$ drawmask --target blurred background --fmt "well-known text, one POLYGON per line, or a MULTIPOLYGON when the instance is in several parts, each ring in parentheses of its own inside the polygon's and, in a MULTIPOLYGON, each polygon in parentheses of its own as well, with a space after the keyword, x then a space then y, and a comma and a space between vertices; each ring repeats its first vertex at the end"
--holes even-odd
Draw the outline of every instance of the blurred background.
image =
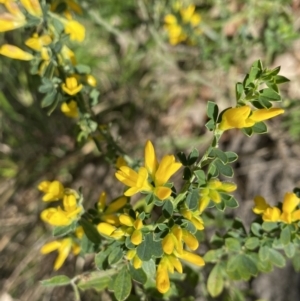
MULTIPOLYGON (((195 16, 188 21, 178 18, 175 1, 159 0, 100 0, 95 1, 79 1, 85 12, 78 19, 86 28, 86 38, 83 44, 71 44, 78 62, 91 66, 100 93, 99 102, 94 109, 100 124, 109 124, 114 137, 132 157, 142 158, 144 142, 149 139, 155 144, 159 157, 167 153, 174 154, 178 151, 190 151, 194 146, 202 153, 210 142, 212 134, 205 129, 207 101, 215 101, 221 109, 235 105, 235 83, 242 80, 255 60, 261 59, 265 67, 281 66, 280 74, 290 79, 289 83, 281 85, 285 115, 268 122, 270 134, 248 138, 239 131, 231 130, 222 136, 221 147, 239 153, 239 159, 235 166, 235 182, 239 185, 235 195, 241 204, 236 215, 249 222, 255 217, 252 213, 253 197, 260 193, 271 203, 281 201, 285 192, 300 185, 300 40, 300 0, 206 0, 182 1, 186 5, 195 5, 195 16), (167 16, 171 14, 177 18, 177 25, 181 27, 182 36, 176 35, 167 16)), ((45 206, 36 187, 40 181, 59 179, 65 186, 77 189, 82 186, 86 201, 92 204, 97 201, 100 193, 105 190, 110 197, 115 197, 123 191, 114 178, 114 170, 97 151, 92 141, 77 141, 78 130, 75 121, 67 118, 57 109, 50 117, 40 104, 42 97, 37 90, 40 78, 29 73, 29 63, 14 60, 1 56, 0 63, 0 301, 75 300, 71 287, 63 287, 52 290, 41 287, 39 281, 60 274, 73 276, 93 267, 93 257, 69 257, 61 270, 53 273, 53 264, 57 254, 41 255, 38 249, 51 238, 51 229, 40 220, 39 214, 45 206)), ((247 300, 300 301, 300 278, 289 264, 284 270, 276 270, 243 285, 248 294, 247 300)), ((26 29, 0 34, 0 45, 6 43, 21 44, 26 29)), ((114 300, 110 293, 91 291, 82 293, 82 300, 114 300)), ((194 300, 203 301, 224 299, 203 299, 200 286, 195 285, 193 292, 194 300)))

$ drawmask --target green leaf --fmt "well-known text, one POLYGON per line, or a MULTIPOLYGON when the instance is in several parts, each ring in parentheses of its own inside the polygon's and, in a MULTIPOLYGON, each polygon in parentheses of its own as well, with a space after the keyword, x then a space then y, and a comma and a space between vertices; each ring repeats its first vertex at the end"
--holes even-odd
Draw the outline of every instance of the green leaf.
POLYGON ((41 103, 41 107, 44 108, 49 106, 52 105, 55 100, 55 99, 57 95, 57 91, 55 89, 53 90, 45 95, 46 96, 42 99, 41 103))
POLYGON ((258 272, 258 269, 256 264, 248 255, 244 254, 240 254, 239 256, 238 254, 239 260, 238 260, 239 262, 238 271, 242 278, 242 279, 247 280, 252 276, 256 276, 258 272))
POLYGON ((231 198, 224 200, 226 207, 231 208, 238 208, 239 206, 239 204, 237 200, 232 196, 229 197, 231 198))
POLYGON ((59 34, 61 34, 64 30, 64 26, 62 22, 56 18, 51 18, 51 22, 54 27, 56 32, 59 34))
POLYGON ((276 229, 278 229, 278 224, 274 222, 264 222, 262 225, 262 229, 266 231, 267 232, 271 232, 276 229))
POLYGON ((300 272, 300 261, 299 259, 300 255, 300 251, 298 250, 297 250, 292 260, 292 263, 294 268, 296 272, 300 272))
POLYGON ((147 279, 147 275, 145 271, 142 268, 136 269, 130 263, 129 267, 129 271, 132 278, 133 279, 138 282, 142 284, 146 283, 147 279))
POLYGON ((202 170, 195 170, 194 173, 198 180, 198 184, 201 185, 205 184, 206 182, 206 176, 204 171, 202 170))
POLYGON ((232 256, 228 258, 230 259, 227 261, 227 268, 226 266, 227 271, 232 272, 238 269, 239 263, 240 265, 239 261, 239 257, 240 255, 236 256, 232 256))
POLYGON ((218 261, 223 252, 222 249, 217 249, 215 250, 210 250, 207 252, 205 254, 203 258, 205 262, 209 262, 214 263, 218 261))
POLYGON ((276 101, 280 101, 281 99, 281 97, 277 92, 270 88, 267 88, 260 91, 259 101, 260 100, 276 101))
POLYGON ((259 253, 258 254, 261 261, 265 261, 269 259, 269 248, 266 246, 261 246, 259 250, 259 253))
POLYGON ((84 277, 80 278, 79 283, 78 281, 77 285, 81 290, 94 289, 98 292, 103 291, 108 285, 111 280, 111 277, 107 276, 105 272, 94 272, 84 277))
POLYGON ((239 241, 240 240, 238 240, 234 238, 226 238, 225 241, 225 245, 228 249, 228 250, 232 251, 236 251, 236 252, 240 251, 241 247, 241 245, 239 241))
POLYGON ((210 151, 209 157, 218 158, 225 164, 229 161, 228 160, 226 153, 217 148, 212 148, 211 153, 210 151))
POLYGON ((240 82, 239 82, 237 83, 236 84, 235 90, 236 94, 236 98, 237 102, 240 100, 243 95, 244 91, 243 84, 240 82))
POLYGON ((185 153, 181 152, 178 152, 177 155, 178 158, 181 163, 185 166, 186 166, 188 165, 187 160, 185 153))
POLYGON ((260 244, 260 240, 256 237, 250 237, 246 240, 245 245, 245 247, 250 250, 255 250, 260 244))
POLYGON ((170 218, 173 214, 174 209, 173 206, 172 202, 169 200, 165 201, 164 200, 164 204, 162 208, 162 211, 165 218, 170 218))
POLYGON ((214 163, 218 171, 222 174, 227 177, 232 177, 234 173, 233 174, 233 170, 232 167, 228 165, 224 165, 224 163, 220 160, 218 159, 214 161, 214 163))
POLYGON ((227 161, 228 163, 232 163, 236 161, 238 159, 238 155, 236 153, 229 151, 227 152, 225 152, 225 154, 227 157, 227 161))
POLYGON ((210 119, 205 125, 205 126, 209 131, 213 131, 215 128, 216 124, 214 120, 210 119))
POLYGON ((261 71, 263 71, 263 65, 261 61, 262 60, 258 60, 254 62, 251 67, 254 67, 260 70, 261 71))
POLYGON ((186 204, 190 210, 194 211, 198 207, 199 197, 199 190, 197 189, 195 189, 191 191, 193 192, 189 192, 186 198, 186 204))
POLYGON ((54 237, 63 236, 71 232, 75 231, 77 224, 77 222, 73 222, 73 223, 67 226, 55 226, 53 229, 52 234, 54 237))
POLYGON ((199 156, 199 152, 198 150, 194 148, 190 154, 189 153, 188 160, 188 165, 192 165, 193 164, 198 160, 199 156))
POLYGON ((116 249, 115 247, 109 255, 108 258, 108 262, 111 266, 112 265, 120 261, 121 260, 123 256, 123 252, 121 248, 120 247, 116 247, 116 249))
POLYGON ((259 123, 255 123, 255 124, 252 128, 253 133, 260 134, 264 134, 268 132, 266 124, 263 122, 257 122, 259 123))
POLYGON ((291 242, 290 243, 284 246, 284 251, 285 253, 288 258, 293 258, 294 254, 295 256, 296 249, 295 245, 291 242))
POLYGON ((127 268, 127 266, 124 266, 119 272, 117 276, 114 281, 113 287, 114 291, 114 294, 117 300, 120 301, 126 300, 127 298, 130 294, 132 287, 132 283, 130 274, 127 268))
POLYGON ((94 253, 95 249, 94 251, 94 244, 87 238, 86 234, 84 234, 80 241, 80 250, 81 254, 94 253))
POLYGON ((142 264, 142 269, 144 270, 146 274, 148 279, 154 279, 156 275, 156 265, 153 259, 148 260, 150 261, 143 261, 142 264))
POLYGON ((63 286, 67 285, 71 283, 71 279, 68 277, 64 275, 60 275, 46 280, 42 280, 41 283, 43 286, 48 287, 63 286))
MULTIPOLYGON (((266 98, 262 98, 260 95, 258 98, 258 102, 261 106, 261 108, 271 109, 270 108, 272 107, 272 103, 267 99, 266 98)), ((256 106, 257 108, 257 104, 255 104, 256 106)), ((253 103, 255 103, 254 101, 253 103)))
POLYGON ((261 232, 260 232, 262 228, 260 224, 256 223, 252 223, 251 226, 251 232, 255 235, 259 237, 261 236, 261 232))
POLYGON ((215 207, 220 211, 224 212, 224 211, 226 208, 225 202, 223 200, 219 203, 215 204, 215 207))
POLYGON ((284 244, 284 246, 289 244, 291 240, 291 231, 289 226, 287 226, 281 231, 280 236, 280 241, 283 246, 284 244))
POLYGON ((96 89, 92 89, 92 90, 89 95, 90 97, 92 107, 93 106, 97 105, 99 102, 98 98, 99 99, 100 92, 96 89))
POLYGON ((269 249, 269 260, 276 266, 281 268, 285 266, 286 262, 285 259, 282 254, 277 251, 273 249, 269 249))
POLYGON ((184 169, 183 174, 183 179, 185 180, 189 180, 191 178, 192 174, 192 173, 189 167, 186 166, 184 169))
POLYGON ((216 122, 218 116, 218 112, 219 112, 217 104, 213 102, 209 101, 207 103, 207 108, 206 113, 207 111, 207 116, 215 122, 216 122))
POLYGON ((240 220, 242 219, 240 219, 236 217, 237 218, 234 218, 232 226, 233 229, 238 230, 233 232, 237 232, 241 233, 237 235, 243 234, 242 235, 244 236, 246 234, 246 230, 244 225, 242 221, 240 220))
POLYGON ((95 263, 96 267, 100 270, 105 270, 107 268, 108 264, 107 258, 114 248, 114 244, 112 244, 104 250, 101 250, 97 255, 96 253, 95 259, 95 263))
POLYGON ((273 76, 275 76, 280 72, 281 68, 279 65, 278 67, 276 67, 273 69, 268 71, 267 74, 273 76))
POLYGON ((79 64, 75 66, 76 71, 80 74, 90 74, 91 72, 91 68, 87 65, 79 64))
POLYGON ((246 136, 251 137, 253 133, 252 127, 247 127, 249 128, 242 128, 242 131, 246 136))
POLYGON ((101 237, 96 228, 94 224, 85 219, 81 219, 79 222, 81 226, 82 226, 85 233, 89 240, 96 244, 99 244, 101 241, 101 237))
POLYGON ((48 79, 44 78, 43 79, 43 84, 39 86, 38 91, 41 93, 45 94, 50 93, 54 90, 54 86, 52 81, 48 79))
POLYGON ((163 251, 161 241, 154 241, 152 232, 151 234, 150 232, 149 234, 145 235, 144 240, 137 248, 137 254, 139 258, 143 261, 147 261, 151 259, 152 256, 157 257, 161 257, 163 253, 163 251))
POLYGON ((285 83, 290 81, 289 79, 285 77, 280 75, 276 75, 274 78, 274 79, 276 83, 276 84, 280 84, 285 83))
POLYGON ((208 170, 208 179, 218 177, 219 173, 219 172, 215 164, 215 162, 214 162, 210 164, 208 170))
POLYGON ((254 80, 258 78, 261 73, 261 70, 259 68, 252 66, 250 70, 249 77, 248 79, 249 83, 253 82, 254 80))
POLYGON ((220 264, 218 264, 214 266, 209 275, 207 282, 207 289, 209 293, 212 297, 216 297, 220 295, 222 292, 224 288, 223 270, 220 264))

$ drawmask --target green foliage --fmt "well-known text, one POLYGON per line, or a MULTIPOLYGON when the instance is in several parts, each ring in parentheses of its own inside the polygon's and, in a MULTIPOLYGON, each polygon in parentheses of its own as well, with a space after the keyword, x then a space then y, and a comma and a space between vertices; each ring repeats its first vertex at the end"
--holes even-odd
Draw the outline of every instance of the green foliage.
MULTIPOLYGON (((99 50, 111 55, 107 57, 95 57, 95 63, 102 61, 99 87, 91 74, 93 63, 79 48, 75 54, 71 51, 74 41, 81 42, 84 28, 76 19, 66 18, 70 10, 82 9, 79 2, 72 5, 67 1, 53 6, 41 2, 41 12, 33 12, 20 4, 24 13, 24 37, 35 32, 38 38, 44 35, 50 38, 48 42, 37 40, 42 49, 37 50, 27 45, 31 52, 30 73, 41 80, 34 85, 36 92, 43 94, 39 105, 55 120, 57 107, 67 116, 75 119, 77 140, 82 145, 94 141, 98 155, 114 166, 117 179, 125 185, 125 200, 123 195, 107 203, 106 196, 101 195, 94 208, 86 208, 88 203, 81 191, 59 186, 56 182, 44 181, 38 188, 45 194, 44 201, 60 201, 59 206, 46 208, 42 214, 42 219, 53 227, 53 236, 58 239, 46 245, 42 249, 45 254, 57 250, 59 262, 71 252, 75 255, 95 254, 95 271, 88 271, 71 279, 66 276, 58 276, 42 281, 42 285, 50 287, 71 285, 74 290, 76 300, 80 299, 78 290, 94 289, 98 292, 107 289, 113 292, 116 300, 141 300, 146 298, 148 291, 160 300, 180 298, 184 291, 180 284, 195 279, 194 287, 199 280, 213 299, 221 295, 230 300, 245 300, 243 293, 230 287, 232 280, 249 280, 262 272, 270 272, 274 266, 282 268, 286 265, 286 257, 292 259, 296 271, 300 270, 297 259, 299 246, 297 204, 292 212, 285 212, 284 206, 275 207, 265 206, 261 216, 251 224, 249 234, 241 220, 226 216, 227 212, 238 207, 239 203, 232 194, 237 187, 234 183, 223 181, 223 177, 234 178, 234 163, 239 156, 231 151, 223 151, 218 144, 225 131, 235 128, 240 129, 248 136, 267 133, 267 127, 264 121, 275 116, 269 114, 282 99, 278 86, 289 81, 279 73, 280 67, 269 69, 264 67, 261 60, 254 61, 243 81, 235 84, 236 106, 220 112, 218 104, 212 101, 207 102, 206 111, 207 117, 206 128, 211 131, 212 141, 205 150, 197 146, 187 153, 180 151, 177 156, 181 164, 176 161, 174 155, 166 155, 159 161, 153 148, 146 144, 144 163, 127 155, 119 138, 126 130, 130 132, 134 126, 130 124, 123 128, 119 119, 132 120, 132 111, 145 107, 134 100, 143 98, 160 104, 164 81, 152 75, 159 74, 155 68, 170 66, 179 74, 184 73, 185 82, 201 81, 193 72, 197 72, 206 64, 227 69, 229 61, 245 59, 236 52, 246 53, 251 49, 246 42, 248 34, 243 34, 240 28, 232 38, 223 33, 223 27, 232 17, 230 11, 219 1, 211 1, 204 6, 176 8, 168 2, 152 1, 107 1, 99 8, 92 2, 84 4, 83 18, 91 17, 91 22, 101 26, 99 37, 91 30, 92 41, 100 38, 99 50), (169 37, 170 47, 165 40, 170 24, 162 25, 166 13, 172 14, 178 27, 185 35, 179 36, 176 42, 169 37), (225 122, 230 112, 240 108, 249 108, 248 116, 231 116, 231 124, 225 122), (181 260, 196 266, 198 270, 185 273, 181 260), (207 251, 203 258, 197 253, 199 241, 204 244, 207 251), (170 177, 181 171, 182 184, 171 182, 170 177), (136 204, 131 204, 129 196, 141 194, 136 204), (136 41, 134 31, 145 30, 140 38, 136 41), (188 14, 188 20, 183 11, 190 8, 194 19, 188 14), (135 98, 130 103, 117 101, 117 99, 135 98), (218 17, 212 16, 213 7, 221 12, 218 17), (256 113, 264 115, 256 120, 250 120, 256 113), (130 90, 138 84, 138 90, 137 96, 130 90), (267 212, 275 208, 279 210, 278 215, 267 212), (209 263, 205 272, 201 273, 204 262, 209 263), (184 48, 175 48, 180 42, 184 48), (173 59, 173 51, 178 57, 173 59), (125 160, 121 164, 117 158, 125 160)), ((253 41, 265 47, 270 57, 283 48, 295 37, 284 10, 274 2, 278 25, 270 7, 265 13, 258 5, 245 1, 243 8, 254 6, 254 16, 267 17, 267 28, 263 29, 261 41, 253 41), (284 35, 284 39, 268 44, 275 33, 270 28, 275 28, 284 35)), ((11 108, 4 95, 0 94, 0 103, 17 123, 22 119, 11 108)), ((92 157, 92 151, 84 147, 82 153, 92 157)), ((109 184, 113 191, 118 191, 113 181, 109 184)), ((246 31, 251 28, 247 21, 244 25, 246 31)), ((216 83, 209 83, 209 87, 216 89, 216 83)), ((49 127, 43 119, 41 125, 49 127)), ((69 174, 64 177, 71 179, 73 175, 69 174)), ((192 299, 187 296, 181 301, 192 299)), ((164 102, 159 109, 169 103, 164 102)))
POLYGON ((64 275, 58 275, 60 276, 51 277, 53 278, 41 281, 41 284, 46 287, 64 286, 69 284, 71 283, 71 279, 68 277, 64 275))

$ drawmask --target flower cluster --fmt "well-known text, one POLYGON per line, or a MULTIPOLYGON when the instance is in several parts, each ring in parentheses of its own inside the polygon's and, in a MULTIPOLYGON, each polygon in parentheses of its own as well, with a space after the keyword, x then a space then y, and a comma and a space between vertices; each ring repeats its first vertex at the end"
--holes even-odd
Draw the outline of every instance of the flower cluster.
POLYGON ((153 145, 150 141, 147 141, 145 148, 145 159, 144 166, 139 168, 138 172, 127 166, 121 166, 119 170, 115 174, 118 180, 130 188, 123 194, 126 196, 131 196, 139 192, 153 192, 158 199, 164 200, 170 197, 172 192, 171 188, 167 186, 167 184, 171 176, 177 172, 182 165, 181 163, 175 162, 175 157, 172 155, 165 155, 159 163, 158 162, 155 151, 153 145))
POLYGON ((300 220, 300 209, 295 209, 299 207, 300 200, 295 194, 291 192, 287 192, 284 197, 283 203, 282 204, 282 208, 274 207, 270 206, 262 196, 256 196, 254 200, 255 206, 252 211, 257 214, 262 214, 262 219, 266 222, 282 222, 286 224, 290 224, 300 220))
POLYGON ((217 204, 221 202, 221 197, 220 193, 223 192, 231 192, 235 191, 237 187, 236 184, 229 182, 222 182, 216 178, 212 178, 207 182, 206 186, 201 188, 200 192, 199 207, 199 212, 202 213, 203 211, 208 205, 211 199, 214 203, 216 203, 217 204))
POLYGON ((195 12, 195 6, 191 5, 184 7, 178 2, 174 8, 174 14, 169 14, 165 16, 164 21, 165 23, 164 27, 168 34, 169 38, 169 43, 172 45, 176 45, 182 42, 186 42, 193 43, 193 39, 189 33, 191 32, 194 34, 198 35, 202 33, 201 29, 198 27, 201 22, 201 16, 195 12))
POLYGON ((43 106, 48 106, 54 103, 55 99, 59 97, 60 106, 62 113, 71 118, 78 118, 80 115, 78 94, 83 90, 89 93, 97 84, 96 79, 90 74, 88 69, 81 71, 76 70, 76 60, 74 52, 64 44, 60 46, 62 35, 67 35, 71 41, 82 43, 85 37, 85 27, 73 18, 74 13, 82 13, 81 7, 77 3, 72 0, 64 1, 65 10, 61 11, 60 1, 53 1, 51 5, 51 11, 44 15, 43 3, 35 0, 23 0, 19 2, 12 0, 0 1, 8 11, 0 15, 0 32, 4 32, 21 28, 27 25, 34 20, 35 32, 23 42, 32 52, 25 51, 15 45, 7 44, 0 45, 0 54, 7 57, 18 60, 31 61, 31 72, 36 73, 42 77, 48 77, 53 78, 51 86, 49 80, 46 84, 47 88, 41 88, 41 92, 50 94, 46 96, 43 106), (46 24, 42 28, 41 24, 46 24))
POLYGON ((43 254, 47 254, 56 250, 57 250, 58 254, 58 256, 54 264, 54 270, 56 270, 60 269, 68 256, 69 256, 70 252, 71 252, 75 255, 79 254, 81 249, 79 244, 78 243, 78 239, 79 241, 82 237, 84 233, 82 227, 78 227, 75 231, 75 237, 68 237, 50 242, 44 245, 41 249, 41 253, 43 254))
POLYGON ((78 220, 82 212, 82 206, 78 202, 78 196, 76 192, 70 189, 66 188, 58 181, 48 182, 50 181, 44 181, 39 184, 38 189, 44 193, 43 201, 47 202, 54 201, 58 201, 62 200, 63 206, 53 207, 43 210, 41 214, 41 219, 45 222, 53 226, 65 226, 70 225, 73 221, 78 220))
POLYGON ((198 241, 194 235, 185 229, 182 229, 179 225, 174 225, 170 230, 170 232, 166 235, 162 241, 162 245, 164 253, 159 263, 157 268, 156 279, 156 285, 159 292, 165 293, 169 290, 170 286, 169 276, 168 273, 174 273, 174 269, 181 274, 183 270, 181 263, 179 259, 185 260, 198 266, 204 266, 204 261, 201 256, 184 250, 183 246, 184 242, 188 248, 194 251, 199 247, 198 241))

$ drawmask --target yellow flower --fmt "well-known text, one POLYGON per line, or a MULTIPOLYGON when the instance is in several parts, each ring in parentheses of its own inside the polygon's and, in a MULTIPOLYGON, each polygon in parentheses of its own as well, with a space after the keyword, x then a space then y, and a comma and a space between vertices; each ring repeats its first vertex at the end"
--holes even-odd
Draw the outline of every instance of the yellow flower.
POLYGON ((187 37, 183 31, 182 27, 177 23, 177 20, 175 16, 171 14, 167 14, 164 19, 165 23, 164 27, 165 29, 168 33, 169 39, 169 43, 172 45, 176 45, 180 43, 181 42, 185 41, 187 37))
POLYGON ((4 4, 7 10, 18 19, 20 20, 24 20, 25 22, 25 17, 21 10, 20 9, 18 3, 17 3, 13 0, 7 0, 2 4, 4 4))
POLYGON ((115 226, 119 226, 120 224, 119 219, 116 213, 118 211, 122 208, 127 204, 128 200, 127 198, 123 196, 118 198, 114 201, 112 202, 108 205, 106 205, 106 194, 104 191, 100 196, 97 205, 98 210, 100 213, 100 219, 104 222, 108 223, 115 226))
POLYGON ((91 75, 87 75, 86 78, 86 82, 92 87, 96 87, 97 83, 97 81, 95 77, 91 75))
POLYGON ((85 36, 85 27, 78 22, 74 20, 70 20, 70 21, 65 22, 65 33, 70 35, 70 39, 74 41, 82 42, 84 40, 85 36))
POLYGON ((179 253, 180 255, 182 252, 183 248, 181 240, 182 240, 182 230, 178 225, 174 225, 171 229, 170 233, 169 233, 163 238, 162 243, 162 247, 165 253, 169 255, 173 253, 175 251, 179 253))
POLYGON ((204 228, 204 224, 202 218, 198 215, 200 215, 200 212, 198 211, 191 211, 185 208, 180 210, 180 213, 187 219, 195 226, 197 230, 203 230, 204 228))
POLYGON ((268 207, 263 213, 262 219, 266 222, 278 222, 280 221, 280 217, 281 213, 280 209, 276 207, 268 207))
POLYGON ((172 155, 165 155, 159 163, 158 162, 155 151, 153 145, 151 141, 147 141, 145 147, 144 154, 145 152, 145 166, 155 186, 154 192, 156 196, 162 200, 166 199, 170 196, 172 192, 170 188, 164 186, 168 181, 172 175, 176 173, 180 168, 182 164, 178 162, 175 162, 175 157, 172 155))
POLYGON ((127 166, 127 162, 125 160, 122 156, 119 156, 116 161, 116 168, 120 169, 120 167, 125 166, 127 166))
MULTIPOLYGON (((60 53, 61 53, 60 60, 68 60, 74 65, 76 65, 76 58, 74 52, 66 46, 64 44, 63 46, 60 53)), ((60 63, 62 63, 61 61, 60 63)))
POLYGON ((41 17, 42 15, 42 10, 38 0, 20 0, 20 1, 27 11, 30 14, 36 17, 41 17))
POLYGON ((101 223, 99 223, 97 227, 98 232, 104 235, 109 236, 118 228, 110 224, 103 222, 101 223))
POLYGON ((142 167, 139 169, 138 173, 131 169, 130 167, 126 166, 121 166, 120 168, 115 174, 118 180, 127 186, 130 187, 124 194, 126 196, 131 196, 139 192, 147 191, 151 192, 153 190, 153 186, 152 185, 148 183, 148 174, 146 168, 142 167))
POLYGON ((187 261, 191 263, 201 267, 205 265, 205 263, 202 257, 196 254, 183 250, 182 254, 181 254, 178 256, 179 258, 187 261))
POLYGON ((255 123, 270 119, 276 116, 284 113, 284 110, 279 108, 272 108, 268 109, 260 109, 252 112, 251 117, 250 115, 249 120, 251 120, 255 122, 255 123))
POLYGON ((73 100, 69 101, 71 102, 64 102, 61 106, 61 111, 68 117, 73 118, 77 118, 79 114, 78 111, 78 109, 77 102, 73 100))
POLYGON ((54 270, 58 270, 63 264, 70 253, 72 251, 74 255, 78 255, 80 251, 80 246, 74 242, 71 238, 63 238, 65 239, 57 240, 53 241, 46 244, 40 250, 42 254, 47 254, 56 250, 58 251, 58 256, 54 264, 54 270))
POLYGON ((228 130, 234 128, 244 128, 251 127, 255 125, 255 123, 263 121, 274 117, 280 114, 284 113, 284 110, 279 108, 261 109, 252 112, 250 106, 247 105, 235 108, 231 108, 227 110, 223 113, 221 122, 219 125, 219 129, 223 131, 228 130))
POLYGON ((126 232, 127 233, 130 235, 130 239, 132 243, 132 244, 137 245, 141 244, 143 236, 141 230, 143 226, 143 222, 137 215, 136 219, 134 219, 130 216, 126 214, 122 214, 119 216, 119 220, 121 224, 127 227, 126 232))
POLYGON ((62 88, 64 92, 72 96, 77 94, 77 93, 81 91, 82 87, 83 87, 82 84, 78 84, 76 77, 72 76, 66 78, 66 82, 62 84, 62 88))
POLYGON ((17 17, 13 15, 8 13, 5 13, 0 15, 0 32, 4 32, 16 29, 22 27, 26 24, 26 22, 25 18, 17 18, 17 17))
MULTIPOLYGON (((28 53, 17 47, 9 44, 5 44, 0 47, 0 54, 13 59, 23 60, 28 61, 33 59, 34 58, 32 54, 28 53)), ((0 29, 1 27, 1 20, 0 22, 0 29)))
POLYGON ((300 210, 295 210, 297 206, 298 206, 300 201, 299 198, 293 193, 289 192, 285 194, 282 209, 282 213, 280 217, 281 221, 288 224, 291 224, 292 222, 300 219, 300 210))
POLYGON ((221 196, 219 192, 231 192, 235 191, 237 187, 234 183, 228 182, 222 182, 217 179, 213 178, 212 179, 208 181, 207 185, 204 189, 203 187, 200 192, 201 196, 199 200, 199 212, 202 213, 203 211, 208 205, 210 201, 211 200, 216 203, 220 203, 221 201, 221 196))
POLYGON ((201 21, 201 17, 199 14, 195 13, 195 7, 194 5, 190 5, 186 8, 181 8, 180 11, 181 16, 184 23, 191 23, 192 26, 197 26, 201 21))
POLYGON ((167 264, 165 264, 161 259, 161 263, 158 265, 156 275, 156 286, 158 291, 163 294, 167 292, 170 288, 170 282, 168 273, 168 269, 167 264))
POLYGON ((256 196, 254 199, 255 205, 256 206, 252 209, 254 213, 259 214, 263 214, 263 213, 266 209, 270 207, 270 205, 266 203, 266 200, 261 196, 256 196))
POLYGON ((47 202, 52 201, 56 201, 63 198, 64 196, 64 186, 58 181, 48 182, 50 181, 44 181, 40 183, 38 187, 39 190, 45 193, 44 198, 43 196, 43 201, 47 202))
POLYGON ((126 166, 121 166, 119 170, 115 174, 118 180, 124 184, 130 187, 124 194, 127 196, 131 196, 139 192, 153 192, 161 200, 165 200, 171 195, 172 191, 169 187, 164 186, 168 181, 171 176, 178 171, 182 164, 175 162, 175 157, 172 155, 167 155, 163 157, 160 163, 158 163, 153 145, 150 141, 147 141, 145 148, 145 167, 141 167, 138 172, 138 173, 126 166), (149 175, 154 186, 148 182, 149 175))
POLYGON ((127 252, 126 257, 126 258, 132 262, 134 268, 137 269, 141 268, 142 266, 142 261, 138 256, 136 253, 136 249, 131 249, 127 252))
POLYGON ((48 182, 50 181, 44 181, 40 183, 38 187, 39 190, 45 193, 44 197, 41 199, 44 201, 56 201, 63 198, 64 196, 64 186, 58 181, 48 182))
POLYGON ((51 37, 49 35, 37 36, 39 35, 35 33, 33 36, 25 41, 25 45, 32 49, 36 51, 41 52, 44 46, 48 46, 52 41, 51 37))
POLYGON ((78 218, 78 216, 82 209, 81 207, 76 207, 76 209, 72 211, 64 211, 60 207, 56 208, 50 208, 46 209, 41 212, 41 219, 45 222, 51 224, 49 225, 58 226, 66 226, 71 224, 74 220, 78 218))
POLYGON ((283 222, 287 224, 291 224, 292 222, 300 220, 300 209, 296 209, 300 202, 300 200, 295 194, 291 192, 287 192, 284 197, 284 200, 282 206, 282 212, 279 208, 268 205, 263 197, 259 196, 254 199, 256 206, 252 210, 257 214, 262 214, 262 217, 265 222, 283 222))

